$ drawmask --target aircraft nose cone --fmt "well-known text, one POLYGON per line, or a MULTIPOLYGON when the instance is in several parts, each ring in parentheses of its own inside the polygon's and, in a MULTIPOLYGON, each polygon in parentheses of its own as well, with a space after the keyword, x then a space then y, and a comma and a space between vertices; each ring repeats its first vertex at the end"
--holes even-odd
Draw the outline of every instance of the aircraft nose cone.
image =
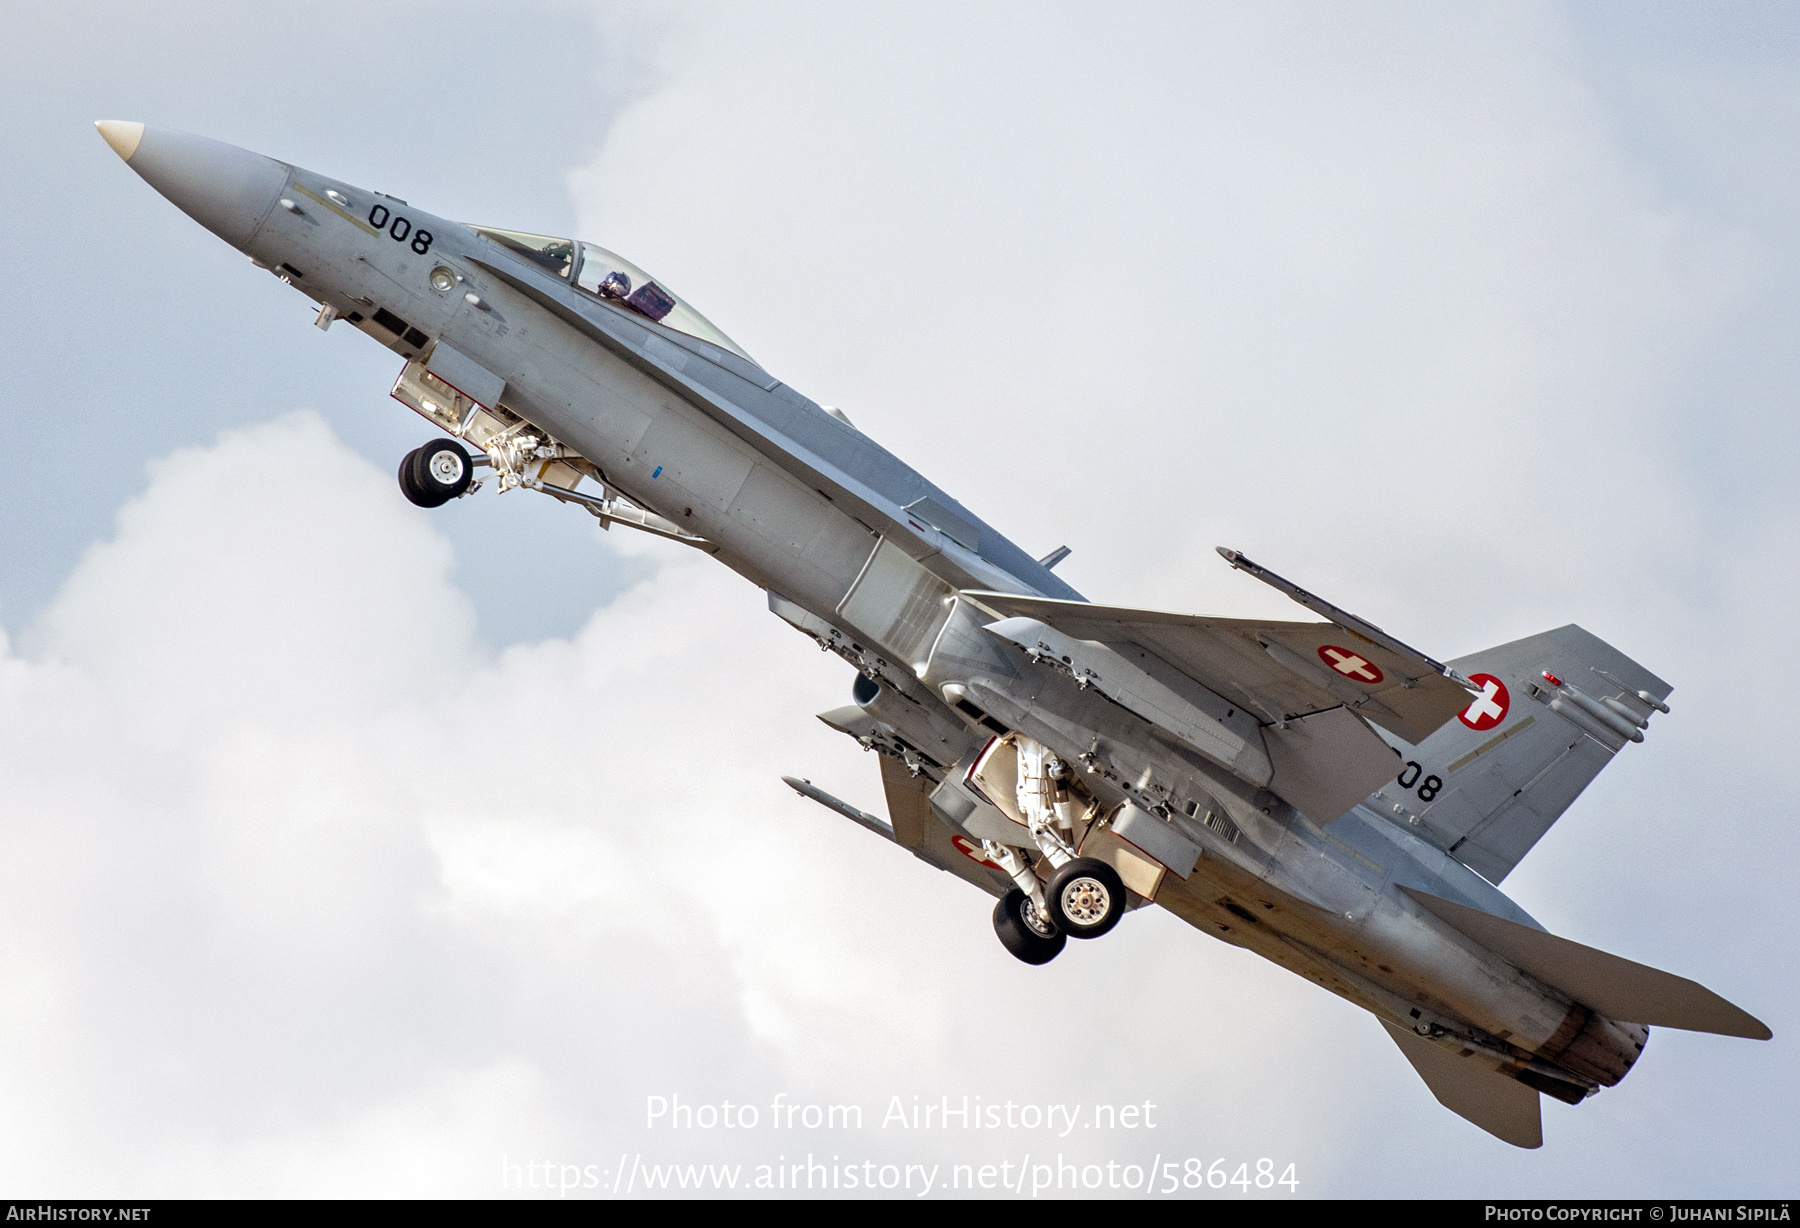
POLYGON ((96 121, 95 126, 111 148, 124 160, 129 163, 144 132, 144 124, 136 122, 109 120, 96 121))
POLYGON ((95 123, 102 137, 147 183, 206 228, 237 248, 243 249, 274 206, 291 168, 267 157, 211 139, 179 131, 147 127, 140 123, 108 120, 95 123))

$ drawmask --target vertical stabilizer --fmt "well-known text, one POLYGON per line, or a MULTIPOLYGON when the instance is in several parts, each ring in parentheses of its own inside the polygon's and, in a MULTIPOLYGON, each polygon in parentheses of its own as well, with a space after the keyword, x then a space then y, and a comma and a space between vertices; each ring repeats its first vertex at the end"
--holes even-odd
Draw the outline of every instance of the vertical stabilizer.
POLYGON ((1400 774, 1367 802, 1369 808, 1422 834, 1493 883, 1501 882, 1583 790, 1627 743, 1642 741, 1651 716, 1666 709, 1670 685, 1579 626, 1570 625, 1457 659, 1452 666, 1484 690, 1462 713, 1412 748, 1402 744, 1400 774))
POLYGON ((1477 1056, 1463 1056, 1383 1020, 1383 1025, 1438 1101, 1447 1108, 1504 1141, 1524 1149, 1542 1146, 1539 1092, 1494 1070, 1477 1056))

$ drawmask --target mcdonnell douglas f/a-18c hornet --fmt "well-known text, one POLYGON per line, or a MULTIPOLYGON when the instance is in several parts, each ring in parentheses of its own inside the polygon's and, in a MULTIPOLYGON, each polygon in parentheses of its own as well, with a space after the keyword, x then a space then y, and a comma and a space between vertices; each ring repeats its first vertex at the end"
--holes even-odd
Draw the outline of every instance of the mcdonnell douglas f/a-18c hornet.
POLYGON ((1135 908, 1160 905, 1202 932, 1258 953, 1373 1013, 1443 1105, 1509 1143, 1541 1145, 1540 1093, 1573 1104, 1619 1081, 1639 1058, 1651 1025, 1769 1039, 1767 1026, 1695 982, 1551 935, 1496 887, 1607 763, 1664 712, 1670 685, 1574 624, 1443 663, 1228 549, 1225 561, 1295 600, 1322 621, 1275 622, 1195 616, 1092 604, 1053 573, 1066 548, 1036 560, 831 409, 786 386, 669 288, 625 258, 588 242, 450 222, 394 198, 206 138, 109 120, 98 130, 130 168, 192 218, 316 304, 320 329, 342 320, 404 358, 392 394, 442 432, 400 462, 399 486, 415 505, 434 507, 484 484, 529 489, 706 552, 767 592, 770 611, 854 667, 853 702, 819 718, 879 754, 889 818, 868 814, 796 778, 794 789, 994 897, 993 928, 1014 957, 1042 965, 1073 939, 1099 939, 1135 908))

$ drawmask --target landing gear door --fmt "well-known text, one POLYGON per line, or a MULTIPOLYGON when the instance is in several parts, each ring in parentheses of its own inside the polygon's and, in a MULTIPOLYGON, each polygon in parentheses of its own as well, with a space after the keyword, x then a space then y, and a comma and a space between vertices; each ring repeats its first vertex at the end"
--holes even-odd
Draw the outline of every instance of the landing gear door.
POLYGON ((484 448, 487 442, 518 422, 518 418, 496 406, 491 411, 433 373, 425 363, 414 360, 407 363, 394 384, 391 395, 449 434, 484 448))
POLYGON ((473 403, 489 410, 497 408, 504 392, 505 380, 451 347, 440 341, 432 350, 426 362, 426 369, 429 374, 473 403))

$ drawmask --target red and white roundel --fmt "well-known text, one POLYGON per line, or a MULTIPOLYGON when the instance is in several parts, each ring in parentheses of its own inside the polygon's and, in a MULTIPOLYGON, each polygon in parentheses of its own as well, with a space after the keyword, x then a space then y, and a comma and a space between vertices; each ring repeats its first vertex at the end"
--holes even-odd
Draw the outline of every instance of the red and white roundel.
POLYGON ((1380 669, 1361 655, 1334 645, 1326 644, 1317 649, 1320 659, 1335 672, 1358 682, 1370 685, 1381 683, 1384 676, 1380 669))
POLYGON ((1504 720, 1510 706, 1509 693, 1503 682, 1492 674, 1478 673, 1470 676, 1470 680, 1481 688, 1481 693, 1457 718, 1473 731, 1484 731, 1493 728, 1504 720))
POLYGON ((1004 872, 1003 868, 987 857, 983 849, 960 833, 956 833, 951 836, 952 845, 961 853, 984 867, 1004 872))

